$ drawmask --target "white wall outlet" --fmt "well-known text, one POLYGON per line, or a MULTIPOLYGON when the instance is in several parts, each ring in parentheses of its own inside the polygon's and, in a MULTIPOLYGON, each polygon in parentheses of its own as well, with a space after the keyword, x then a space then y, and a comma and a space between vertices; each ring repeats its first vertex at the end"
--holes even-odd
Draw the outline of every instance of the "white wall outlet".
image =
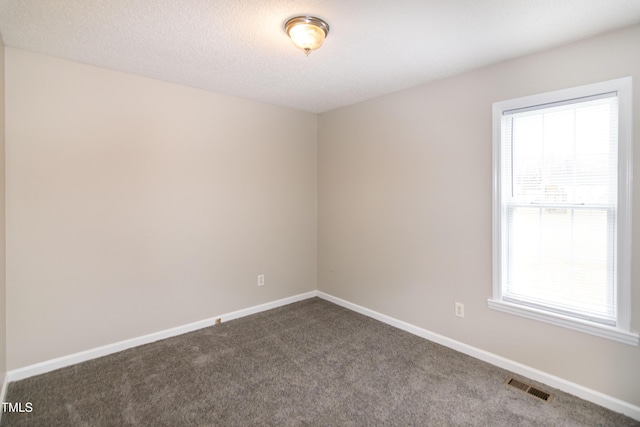
POLYGON ((260 274, 262 275, 258 275, 257 280, 257 285, 259 286, 263 286, 265 283, 265 278, 264 274, 260 274))
POLYGON ((464 318, 464 304, 457 302, 455 304, 455 314, 456 316, 464 318))

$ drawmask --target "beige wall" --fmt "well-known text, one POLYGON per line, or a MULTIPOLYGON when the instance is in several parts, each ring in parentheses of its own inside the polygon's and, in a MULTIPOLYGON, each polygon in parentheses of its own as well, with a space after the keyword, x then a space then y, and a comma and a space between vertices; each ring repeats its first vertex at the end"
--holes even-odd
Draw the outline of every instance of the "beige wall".
MULTIPOLYGON (((640 98, 640 25, 635 27, 497 65, 320 115, 318 145, 318 286, 319 290, 493 353, 640 406, 640 348, 491 310, 487 306, 487 298, 492 295, 491 255, 492 157, 491 110, 492 102, 631 75, 635 78, 634 98, 637 111, 640 98), (455 301, 465 303, 466 318, 454 317, 455 301)), ((634 218, 632 328, 640 330, 640 185, 634 186, 634 218)), ((640 115, 636 112, 633 123, 637 142, 640 135, 640 115)), ((635 149, 635 170, 640 172, 640 149, 635 149)))
POLYGON ((7 265, 7 365, 12 369, 162 330, 316 289, 317 116, 11 49, 6 47, 7 265), (257 274, 266 274, 266 286, 257 287, 257 274))
POLYGON ((5 106, 4 73, 4 44, 0 36, 0 388, 7 369, 6 362, 6 305, 5 290, 6 286, 5 263, 5 160, 5 106))

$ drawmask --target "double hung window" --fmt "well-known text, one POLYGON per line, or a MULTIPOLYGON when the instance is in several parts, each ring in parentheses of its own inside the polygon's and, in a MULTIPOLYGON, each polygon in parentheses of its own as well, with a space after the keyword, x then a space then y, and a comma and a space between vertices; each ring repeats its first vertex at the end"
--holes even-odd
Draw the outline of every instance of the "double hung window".
POLYGON ((631 78, 625 78, 597 84, 502 102, 494 104, 494 246, 494 295, 489 301, 490 307, 637 345, 638 336, 629 331, 630 319, 631 158, 631 78))

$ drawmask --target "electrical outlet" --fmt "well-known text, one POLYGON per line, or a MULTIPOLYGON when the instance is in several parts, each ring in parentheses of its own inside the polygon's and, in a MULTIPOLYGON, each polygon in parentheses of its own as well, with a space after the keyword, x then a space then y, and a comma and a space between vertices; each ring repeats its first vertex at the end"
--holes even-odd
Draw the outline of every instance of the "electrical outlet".
POLYGON ((266 285, 265 284, 265 278, 264 274, 260 274, 262 275, 258 275, 257 281, 257 285, 260 286, 266 285))
POLYGON ((455 314, 456 316, 464 318, 464 304, 457 302, 455 304, 455 314))

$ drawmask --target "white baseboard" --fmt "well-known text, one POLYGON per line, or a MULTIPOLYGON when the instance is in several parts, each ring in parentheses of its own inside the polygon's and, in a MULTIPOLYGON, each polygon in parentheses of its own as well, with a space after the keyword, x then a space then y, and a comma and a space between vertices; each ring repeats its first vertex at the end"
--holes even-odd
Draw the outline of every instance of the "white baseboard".
MULTIPOLYGON (((3 376, 3 378, 2 385, 0 391, 0 402, 4 402, 5 400, 6 393, 8 384, 8 375, 6 372, 3 376)), ((3 411, 0 411, 0 417, 2 412, 3 411)))
MULTIPOLYGON (((2 385, 0 391, 0 403, 5 402, 5 398, 7 390, 8 382, 8 375, 6 372, 4 375, 3 373, 2 385)), ((0 410, 0 420, 1 422, 3 412, 4 412, 1 408, 0 410)))
POLYGON ((251 307, 216 316, 181 326, 99 347, 38 363, 21 368, 11 370, 6 374, 5 383, 16 381, 86 361, 104 356, 138 346, 183 334, 214 325, 217 318, 224 322, 229 321, 303 300, 317 296, 317 290, 251 307))
MULTIPOLYGON (((6 372, 3 376, 2 385, 0 391, 0 402, 4 402, 5 400, 6 393, 8 384, 8 375, 6 372)), ((0 412, 1 414, 1 410, 0 412)))
POLYGON ((478 359, 563 391, 599 405, 616 412, 622 413, 640 422, 640 407, 613 397, 528 366, 483 350, 474 347, 380 313, 322 292, 318 291, 316 296, 331 302, 418 336, 445 346, 478 359))

